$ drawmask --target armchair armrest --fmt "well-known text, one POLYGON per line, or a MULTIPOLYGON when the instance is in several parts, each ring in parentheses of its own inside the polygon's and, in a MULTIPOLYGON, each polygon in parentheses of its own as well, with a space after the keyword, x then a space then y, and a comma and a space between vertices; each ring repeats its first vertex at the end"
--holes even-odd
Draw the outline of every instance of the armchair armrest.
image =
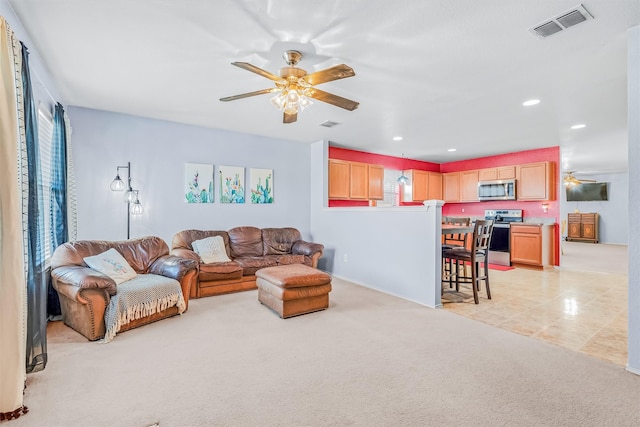
POLYGON ((200 256, 194 251, 189 249, 183 248, 176 248, 171 251, 170 255, 171 255, 196 261, 198 264, 202 261, 201 260, 200 256))
POLYGON ((160 275, 172 278, 179 281, 191 270, 197 270, 198 262, 194 260, 180 257, 173 255, 164 255, 153 262, 149 269, 149 273, 160 275))
MULTIPOLYGON (((114 280, 107 276, 97 271, 87 267, 77 266, 64 266, 54 269, 51 273, 54 287, 64 293, 65 286, 58 285, 66 285, 71 287, 75 287, 79 289, 89 289, 94 288, 99 289, 103 289, 110 295, 115 295, 116 291, 116 284, 114 280)), ((77 291, 73 292, 74 299, 77 291)))
POLYGON ((292 246, 292 253, 299 255, 305 255, 311 257, 318 253, 321 255, 325 247, 321 244, 303 241, 304 240, 297 240, 292 246))

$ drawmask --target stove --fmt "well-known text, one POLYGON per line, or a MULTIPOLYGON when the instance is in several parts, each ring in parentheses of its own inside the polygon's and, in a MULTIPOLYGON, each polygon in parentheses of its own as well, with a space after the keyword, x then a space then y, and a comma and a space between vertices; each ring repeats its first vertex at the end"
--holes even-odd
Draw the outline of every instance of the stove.
POLYGON ((523 222, 522 209, 498 209, 496 210, 485 210, 485 220, 494 220, 494 225, 489 248, 488 258, 490 263, 500 265, 511 266, 510 253, 510 224, 523 222))

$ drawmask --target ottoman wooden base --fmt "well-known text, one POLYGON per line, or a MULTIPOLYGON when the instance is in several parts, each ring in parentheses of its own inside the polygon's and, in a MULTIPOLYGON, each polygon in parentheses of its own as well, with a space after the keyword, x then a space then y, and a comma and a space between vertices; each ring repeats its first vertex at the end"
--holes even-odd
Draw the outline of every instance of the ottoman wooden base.
POLYGON ((287 265, 285 266, 269 267, 256 272, 259 302, 276 312, 281 318, 285 318, 310 313, 328 308, 329 301, 328 294, 331 290, 331 276, 318 270, 302 265, 287 265))

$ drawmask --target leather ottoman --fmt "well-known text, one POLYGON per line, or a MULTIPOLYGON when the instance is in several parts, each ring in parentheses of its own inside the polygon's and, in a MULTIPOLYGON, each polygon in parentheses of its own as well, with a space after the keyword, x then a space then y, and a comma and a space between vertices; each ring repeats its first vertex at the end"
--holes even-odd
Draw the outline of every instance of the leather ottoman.
POLYGON ((293 264, 263 268, 256 272, 259 302, 275 311, 282 319, 326 309, 329 303, 328 294, 331 290, 331 276, 328 274, 314 268, 299 264, 293 264))

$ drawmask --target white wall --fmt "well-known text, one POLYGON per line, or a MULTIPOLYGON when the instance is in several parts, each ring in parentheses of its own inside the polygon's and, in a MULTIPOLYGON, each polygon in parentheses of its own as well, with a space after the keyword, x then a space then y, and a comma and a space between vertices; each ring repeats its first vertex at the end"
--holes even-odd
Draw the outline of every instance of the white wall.
POLYGON ((15 14, 13 10, 6 0, 0 0, 0 14, 5 18, 20 41, 28 48, 29 54, 29 61, 32 86, 36 107, 41 103, 52 112, 56 102, 59 102, 64 105, 65 103, 59 94, 51 79, 48 71, 44 65, 28 34, 15 14))
POLYGON ((629 201, 628 197, 629 183, 628 172, 616 173, 579 176, 577 177, 608 183, 608 201, 566 201, 566 193, 564 188, 561 184, 560 190, 561 204, 561 219, 567 219, 567 214, 573 212, 577 209, 581 212, 594 212, 600 214, 599 229, 600 243, 619 244, 628 244, 628 213, 629 201))
POLYGON ((629 187, 629 238, 628 305, 628 370, 640 375, 640 265, 637 261, 640 257, 640 135, 640 25, 629 30, 628 37, 628 125, 629 139, 628 143, 629 175, 630 182, 634 184, 629 187))
POLYGON ((326 208, 327 158, 328 149, 326 142, 317 142, 311 146, 311 230, 316 239, 325 245, 325 253, 318 266, 338 277, 375 289, 432 307, 440 306, 441 243, 440 238, 441 210, 442 202, 431 201, 431 206, 412 207, 358 208, 326 208))
MULTIPOLYGON (((116 167, 131 162, 132 187, 139 190, 144 212, 141 217, 132 217, 131 236, 158 235, 170 245, 173 234, 184 229, 226 230, 235 226, 250 225, 261 227, 291 226, 297 228, 309 239, 310 198, 309 193, 309 144, 278 140, 108 112, 73 107, 69 110, 72 132, 72 142, 78 193, 78 239, 94 239, 117 240, 126 238, 126 204, 122 201, 123 193, 110 191, 109 186, 116 174, 116 167), (240 204, 220 204, 217 200, 218 181, 216 168, 221 165, 246 167, 247 182, 249 167, 274 169, 274 205, 240 204), (184 165, 188 163, 215 164, 216 203, 211 204, 187 204, 184 200, 184 165)), ((121 176, 126 182, 126 170, 121 170, 121 176)))

